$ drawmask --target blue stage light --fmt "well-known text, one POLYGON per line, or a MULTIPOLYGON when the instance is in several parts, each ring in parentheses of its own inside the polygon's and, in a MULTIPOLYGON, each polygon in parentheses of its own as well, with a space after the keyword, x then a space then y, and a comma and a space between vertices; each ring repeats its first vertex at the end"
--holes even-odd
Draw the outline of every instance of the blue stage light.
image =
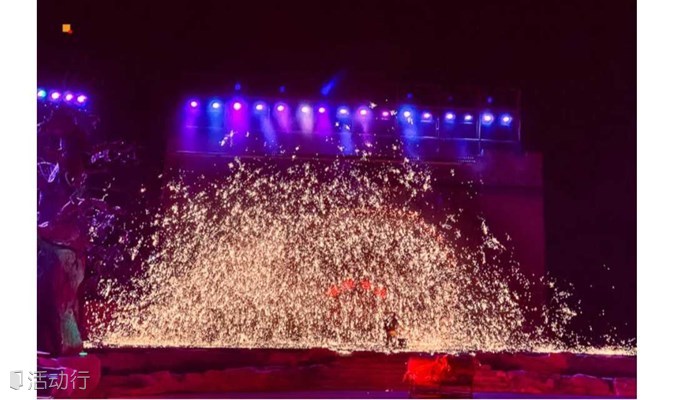
POLYGON ((481 119, 483 124, 485 125, 489 125, 493 123, 494 121, 494 115, 488 112, 487 112, 483 114, 481 119))
POLYGON ((349 116, 349 109, 346 107, 339 107, 337 113, 339 117, 345 117, 349 116))
POLYGON ((213 101, 210 106, 212 110, 218 110, 222 107, 222 103, 218 101, 213 101))
POLYGON ((336 84, 337 81, 336 78, 333 78, 323 86, 321 90, 321 94, 324 96, 328 96, 336 84))
POLYGON ((429 112, 423 112, 422 115, 422 122, 431 122, 433 119, 433 117, 431 113, 429 112))
POLYGON ((81 94, 77 96, 76 101, 79 105, 83 105, 87 102, 88 98, 88 97, 82 94, 81 94))
MULTIPOLYGON (((397 115, 400 121, 409 125, 413 125, 418 113, 414 107, 407 105, 403 105, 399 110, 397 115)), ((393 111, 391 114, 394 115, 393 111)))
POLYGON ((265 103, 261 102, 256 102, 254 106, 255 111, 260 112, 264 111, 266 108, 266 107, 265 103))
POLYGON ((508 125, 512 122, 513 118, 511 115, 507 114, 503 114, 500 119, 500 123, 503 125, 508 125))
POLYGON ((195 107, 196 109, 199 105, 198 101, 194 100, 192 100, 189 102, 189 106, 194 109, 195 107))
POLYGON ((52 101, 58 101, 61 97, 61 93, 57 91, 52 91, 54 92, 51 92, 50 96, 49 96, 52 101))
POLYGON ((469 123, 473 121, 473 115, 469 114, 465 114, 464 117, 464 121, 465 123, 469 123))
POLYGON ((454 122, 456 117, 456 115, 455 114, 451 112, 447 112, 444 117, 446 122, 454 122))
POLYGON ((39 89, 37 92, 37 96, 39 99, 43 99, 47 97, 47 93, 46 90, 42 89, 39 89))

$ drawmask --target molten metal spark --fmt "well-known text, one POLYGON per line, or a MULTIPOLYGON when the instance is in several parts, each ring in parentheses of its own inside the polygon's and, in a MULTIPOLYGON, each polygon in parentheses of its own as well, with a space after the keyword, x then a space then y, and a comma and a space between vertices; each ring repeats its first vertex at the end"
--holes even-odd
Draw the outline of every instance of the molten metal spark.
POLYGON ((323 347, 341 350, 386 350, 383 324, 393 312, 401 325, 397 334, 407 340, 407 350, 432 351, 510 351, 561 350, 566 326, 576 312, 565 303, 566 293, 558 294, 556 310, 530 307, 526 300, 533 284, 515 271, 508 272, 495 263, 495 253, 505 252, 505 247, 491 234, 484 220, 479 229, 483 243, 477 247, 467 246, 460 231, 458 212, 448 213, 445 222, 435 223, 418 211, 420 203, 434 196, 431 173, 406 161, 403 166, 363 167, 354 163, 337 162, 327 165, 305 162, 277 172, 237 162, 229 163, 230 173, 222 179, 191 180, 182 176, 168 186, 172 205, 154 221, 153 253, 133 288, 102 281, 101 290, 117 310, 112 321, 96 320, 90 335, 92 346, 256 347, 323 347), (532 328, 528 319, 534 312, 545 324, 532 328), (522 291, 513 290, 510 282, 519 281, 522 291))

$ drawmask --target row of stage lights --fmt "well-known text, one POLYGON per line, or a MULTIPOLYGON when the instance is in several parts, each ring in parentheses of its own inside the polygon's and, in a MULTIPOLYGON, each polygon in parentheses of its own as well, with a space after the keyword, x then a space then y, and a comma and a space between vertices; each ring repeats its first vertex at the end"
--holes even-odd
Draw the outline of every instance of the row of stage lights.
MULTIPOLYGON (((404 120, 413 123, 415 116, 415 111, 409 107, 403 107, 399 110, 387 109, 375 111, 374 107, 362 106, 357 109, 356 115, 361 118, 371 118, 376 112, 376 117, 383 120, 387 120, 398 116, 402 116, 404 120)), ((497 116, 487 111, 480 114, 480 120, 483 125, 490 125, 497 121, 503 126, 510 126, 513 121, 513 116, 508 113, 503 113, 497 116)), ((315 112, 319 114, 325 114, 329 112, 328 107, 324 106, 313 107, 308 104, 301 104, 298 109, 300 114, 311 115, 315 112)), ((346 106, 341 106, 336 109, 336 117, 339 119, 347 119, 353 117, 350 109, 346 106)), ((271 111, 267 103, 260 101, 253 104, 254 112, 261 114, 271 111)), ((208 103, 208 109, 212 111, 222 111, 227 105, 219 100, 214 100, 208 103)), ((452 111, 448 111, 441 115, 445 123, 455 123, 458 119, 458 115, 452 111)), ((420 115, 419 122, 426 123, 431 123, 435 121, 434 115, 429 111, 423 111, 420 115)), ((273 105, 272 111, 279 113, 285 113, 290 111, 290 107, 285 103, 277 103, 273 105)), ((462 113, 459 120, 466 124, 470 124, 474 123, 475 115, 471 113, 462 113)), ((240 112, 244 111, 245 107, 244 103, 240 101, 233 101, 229 105, 234 112, 240 112)), ((201 103, 197 100, 189 100, 188 107, 195 110, 200 108, 201 103)))
POLYGON ((53 90, 37 89, 37 99, 40 101, 48 101, 54 103, 60 103, 62 102, 82 106, 86 104, 89 98, 85 95, 80 93, 74 93, 70 91, 63 91, 53 90))

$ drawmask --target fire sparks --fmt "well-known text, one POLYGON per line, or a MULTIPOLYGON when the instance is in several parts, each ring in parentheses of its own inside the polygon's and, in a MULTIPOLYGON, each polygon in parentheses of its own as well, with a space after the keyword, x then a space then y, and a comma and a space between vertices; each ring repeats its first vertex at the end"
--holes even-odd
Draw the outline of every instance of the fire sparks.
POLYGON ((111 319, 95 320, 90 334, 90 346, 269 347, 324 347, 342 350, 386 350, 383 325, 388 315, 396 314, 408 350, 431 351, 485 351, 562 349, 566 325, 576 312, 559 297, 556 310, 527 305, 528 289, 534 285, 517 273, 491 262, 490 254, 507 250, 490 232, 484 220, 477 231, 483 236, 478 246, 466 246, 457 213, 444 209, 434 210, 446 214, 444 222, 437 223, 421 213, 419 204, 429 204, 429 196, 434 196, 431 173, 406 161, 402 166, 363 167, 355 163, 337 162, 329 165, 306 162, 273 172, 264 167, 237 162, 230 163, 228 174, 220 179, 191 179, 180 177, 167 186, 171 203, 153 223, 154 235, 147 242, 154 250, 131 287, 102 281, 101 292, 116 311, 111 319), (532 327, 532 314, 546 325, 532 327), (523 291, 513 290, 512 281, 518 281, 523 291))

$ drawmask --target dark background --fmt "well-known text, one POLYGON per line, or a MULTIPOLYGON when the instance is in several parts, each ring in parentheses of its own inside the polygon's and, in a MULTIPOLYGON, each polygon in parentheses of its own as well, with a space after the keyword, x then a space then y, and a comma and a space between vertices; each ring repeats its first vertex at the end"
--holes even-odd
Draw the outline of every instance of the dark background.
POLYGON ((606 333, 614 325, 621 337, 636 337, 636 4, 632 1, 492 1, 343 1, 339 2, 247 1, 38 1, 38 83, 44 87, 77 89, 90 93, 93 108, 102 116, 101 136, 133 138, 161 161, 171 116, 179 99, 204 90, 228 93, 238 81, 246 92, 259 95, 285 85, 289 95, 318 95, 322 85, 337 77, 335 93, 383 96, 393 88, 430 85, 445 88, 466 86, 484 89, 515 88, 522 90, 524 148, 544 153, 545 211, 548 268, 554 276, 574 284, 585 313, 578 323, 585 326, 592 320, 595 334, 606 333), (72 23, 74 35, 61 34, 61 23, 72 23))

